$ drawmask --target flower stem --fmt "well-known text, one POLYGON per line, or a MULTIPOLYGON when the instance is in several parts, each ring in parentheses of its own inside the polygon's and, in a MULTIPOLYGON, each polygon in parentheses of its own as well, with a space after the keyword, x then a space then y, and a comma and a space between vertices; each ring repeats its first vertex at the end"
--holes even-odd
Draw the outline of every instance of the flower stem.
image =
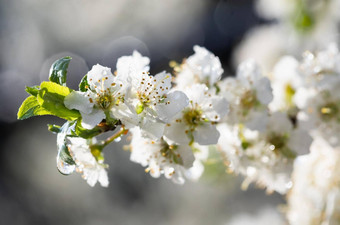
POLYGON ((126 128, 123 126, 122 126, 120 131, 116 133, 112 136, 110 137, 105 140, 103 145, 105 146, 109 144, 116 139, 123 135, 126 135, 128 133, 128 129, 124 129, 126 128))

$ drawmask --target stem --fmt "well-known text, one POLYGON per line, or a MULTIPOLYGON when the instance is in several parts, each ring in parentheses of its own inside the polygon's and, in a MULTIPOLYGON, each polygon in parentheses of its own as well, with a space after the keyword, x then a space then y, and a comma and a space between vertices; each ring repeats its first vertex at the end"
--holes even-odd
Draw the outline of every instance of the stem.
POLYGON ((128 131, 129 130, 124 128, 126 127, 122 126, 120 131, 116 133, 112 136, 106 139, 104 142, 103 146, 105 146, 109 144, 116 139, 123 135, 126 135, 128 131))

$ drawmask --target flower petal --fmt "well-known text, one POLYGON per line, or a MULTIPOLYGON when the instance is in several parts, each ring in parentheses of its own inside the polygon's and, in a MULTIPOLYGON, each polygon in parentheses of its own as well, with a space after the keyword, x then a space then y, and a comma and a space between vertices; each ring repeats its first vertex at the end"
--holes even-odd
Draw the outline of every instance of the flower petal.
POLYGON ((76 109, 80 111, 82 113, 88 114, 92 112, 94 104, 92 101, 92 104, 90 100, 92 93, 93 92, 88 92, 72 91, 70 94, 65 97, 64 102, 65 106, 69 109, 76 109), (89 94, 90 96, 90 97, 88 96, 89 94))
POLYGON ((189 100, 193 102, 193 104, 197 104, 196 103, 200 105, 206 98, 206 92, 208 92, 208 87, 204 84, 195 84, 190 87, 186 88, 184 91, 187 96, 188 96, 189 100))
POLYGON ((269 79, 265 77, 262 78, 256 82, 255 81, 255 86, 257 98, 262 104, 266 105, 270 103, 272 101, 273 97, 271 85, 269 79))
POLYGON ((149 71, 149 67, 150 59, 147 57, 141 55, 138 51, 134 51, 132 55, 130 56, 124 56, 120 57, 117 61, 116 67, 117 69, 117 76, 121 76, 124 77, 128 75, 132 72, 147 72, 149 71))
POLYGON ((154 78, 156 81, 155 87, 159 93, 157 94, 161 96, 164 94, 168 93, 171 87, 171 74, 167 73, 164 71, 160 73, 159 73, 154 76, 154 78))
POLYGON ((98 124, 105 118, 105 115, 103 111, 98 109, 93 109, 93 111, 89 114, 81 113, 82 119, 82 126, 87 129, 92 129, 98 124))
POLYGON ((198 126, 194 132, 193 131, 194 141, 201 145, 211 145, 216 144, 219 138, 220 134, 216 128, 217 127, 210 124, 203 124, 205 125, 198 126))
POLYGON ((131 111, 129 107, 125 104, 120 104, 119 106, 115 107, 112 108, 110 112, 111 116, 115 118, 120 119, 123 125, 128 129, 133 128, 131 127, 137 126, 139 122, 139 118, 136 112, 135 111, 131 111))
POLYGON ((300 129, 295 129, 291 134, 288 144, 289 148, 290 148, 296 152, 298 153, 298 155, 308 154, 309 152, 310 146, 313 140, 311 136, 309 135, 307 131, 300 129))
POLYGON ((188 98, 183 92, 179 91, 176 91, 169 93, 165 101, 167 101, 171 103, 169 104, 157 104, 156 109, 159 119, 166 122, 170 122, 175 115, 181 111, 189 104, 189 100, 188 98))
POLYGON ((164 136, 165 136, 172 141, 178 144, 188 144, 190 141, 185 131, 187 128, 184 123, 180 123, 174 122, 176 123, 171 123, 169 126, 167 125, 164 132, 164 136))
POLYGON ((101 186, 106 187, 108 187, 109 183, 107 172, 103 167, 101 170, 100 168, 98 180, 101 185, 101 186))
POLYGON ((194 154, 193 153, 189 145, 179 145, 177 149, 178 153, 179 153, 183 163, 183 167, 188 168, 192 167, 195 160, 194 154))
POLYGON ((145 118, 142 125, 140 125, 140 127, 142 131, 142 135, 145 137, 147 137, 153 139, 158 139, 162 137, 164 133, 165 124, 163 123, 157 122, 150 119, 145 118))
POLYGON ((97 93, 100 93, 100 90, 105 90, 108 88, 110 88, 112 83, 115 83, 115 78, 111 72, 111 69, 107 67, 102 66, 98 64, 96 65, 94 65, 87 75, 87 79, 91 89, 94 90, 96 90, 97 93))
POLYGON ((208 98, 206 102, 202 107, 203 112, 206 117, 211 121, 218 121, 222 119, 229 111, 229 105, 226 99, 222 97, 218 96, 213 96, 209 98, 208 98))

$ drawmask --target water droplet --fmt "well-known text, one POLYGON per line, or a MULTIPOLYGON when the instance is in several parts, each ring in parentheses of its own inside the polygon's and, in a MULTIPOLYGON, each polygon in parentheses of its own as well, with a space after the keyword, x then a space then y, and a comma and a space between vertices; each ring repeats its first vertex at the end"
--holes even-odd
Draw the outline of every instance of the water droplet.
POLYGON ((75 165, 71 165, 63 161, 59 155, 57 157, 57 168, 60 173, 64 175, 68 175, 74 172, 75 168, 75 165))
POLYGON ((286 184, 286 188, 288 189, 291 189, 293 187, 293 183, 294 182, 290 181, 286 184))
POLYGON ((121 137, 119 137, 114 140, 116 142, 120 142, 121 141, 121 137))

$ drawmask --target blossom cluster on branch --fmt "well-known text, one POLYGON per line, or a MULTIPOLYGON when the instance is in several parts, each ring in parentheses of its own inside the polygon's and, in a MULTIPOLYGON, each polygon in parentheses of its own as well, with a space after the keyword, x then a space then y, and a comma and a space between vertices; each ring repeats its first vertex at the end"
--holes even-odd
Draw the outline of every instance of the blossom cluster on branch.
POLYGON ((69 56, 58 60, 52 65, 48 82, 42 82, 39 86, 27 87, 26 90, 30 95, 23 103, 18 112, 18 118, 23 119, 39 115, 52 115, 68 120, 63 126, 49 125, 49 130, 57 134, 57 167, 62 174, 69 174, 75 171, 79 172, 89 185, 93 186, 98 182, 105 187, 109 184, 107 172, 108 165, 104 163, 103 149, 113 141, 119 141, 122 135, 130 135, 130 160, 142 165, 152 177, 165 177, 181 185, 187 180, 197 180, 201 175, 210 149, 215 148, 220 152, 228 171, 245 177, 242 188, 246 188, 253 182, 271 192, 275 191, 281 194, 289 193, 287 215, 291 224, 321 224, 321 222, 338 221, 340 177, 339 171, 340 109, 340 54, 336 45, 330 45, 328 49, 316 53, 306 52, 300 61, 288 55, 279 60, 271 73, 265 75, 254 61, 248 60, 239 65, 236 75, 222 79, 223 70, 219 58, 203 47, 194 46, 194 53, 181 63, 170 62, 174 69, 174 75, 163 71, 153 76, 149 72, 149 59, 135 50, 132 55, 119 58, 114 72, 109 68, 96 64, 80 81, 79 90, 72 90, 66 86, 67 67, 71 60, 69 56), (112 136, 101 141, 99 134, 114 132, 112 136), (319 212, 307 216, 304 210, 319 212))

